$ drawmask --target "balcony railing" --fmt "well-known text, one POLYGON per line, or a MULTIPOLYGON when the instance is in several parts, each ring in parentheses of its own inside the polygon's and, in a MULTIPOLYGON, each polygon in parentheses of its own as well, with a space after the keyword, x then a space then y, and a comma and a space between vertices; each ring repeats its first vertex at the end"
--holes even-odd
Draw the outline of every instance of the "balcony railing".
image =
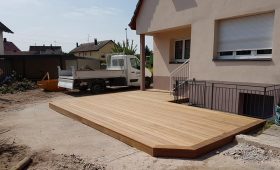
POLYGON ((178 85, 175 85, 176 82, 182 83, 187 80, 189 79, 190 75, 190 71, 189 60, 186 60, 185 62, 173 71, 170 74, 170 93, 173 93, 175 89, 178 85))
POLYGON ((279 103, 280 93, 280 85, 263 86, 261 85, 249 85, 234 83, 225 83, 204 81, 184 80, 183 81, 177 80, 176 83, 176 87, 174 90, 174 97, 175 101, 179 103, 183 101, 190 105, 208 109, 221 111, 254 117, 263 118, 267 118, 272 117, 275 111, 275 105, 279 103))

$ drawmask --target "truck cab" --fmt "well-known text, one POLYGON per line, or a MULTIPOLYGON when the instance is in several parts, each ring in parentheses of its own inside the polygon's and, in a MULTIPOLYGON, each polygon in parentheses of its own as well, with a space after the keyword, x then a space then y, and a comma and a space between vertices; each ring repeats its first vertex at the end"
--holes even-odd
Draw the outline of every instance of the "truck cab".
MULTIPOLYGON (((111 56, 108 56, 107 59, 107 70, 124 70, 127 78, 127 86, 140 86, 141 77, 140 68, 140 63, 139 59, 135 56, 131 55, 115 55, 111 56)), ((151 86, 148 84, 152 82, 152 74, 149 69, 145 68, 145 76, 147 80, 146 85, 147 86, 151 86)))

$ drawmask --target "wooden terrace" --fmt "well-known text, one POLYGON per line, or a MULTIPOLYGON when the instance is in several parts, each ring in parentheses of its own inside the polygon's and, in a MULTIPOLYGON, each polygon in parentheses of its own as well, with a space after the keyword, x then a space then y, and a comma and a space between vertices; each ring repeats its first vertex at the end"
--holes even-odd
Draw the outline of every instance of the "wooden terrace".
POLYGON ((98 130, 142 151, 156 157, 171 157, 192 158, 197 157, 208 152, 224 145, 232 141, 237 134, 243 133, 262 127, 266 121, 258 119, 246 117, 228 113, 203 109, 169 102, 173 99, 169 93, 157 91, 130 91, 125 92, 75 98, 55 101, 49 104, 50 108, 62 114, 74 119, 98 130))

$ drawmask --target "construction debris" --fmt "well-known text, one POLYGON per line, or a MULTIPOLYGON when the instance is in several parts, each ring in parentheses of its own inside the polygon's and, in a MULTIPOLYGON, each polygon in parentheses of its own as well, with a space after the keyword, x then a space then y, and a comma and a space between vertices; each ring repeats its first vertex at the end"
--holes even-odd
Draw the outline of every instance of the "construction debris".
POLYGON ((12 74, 8 76, 2 81, 0 83, 0 94, 4 94, 11 93, 11 94, 19 92, 23 92, 29 90, 35 89, 36 88, 35 83, 27 79, 23 78, 15 73, 16 72, 12 72, 12 74))
POLYGON ((12 170, 24 170, 32 161, 31 156, 28 156, 26 157, 22 160, 15 166, 10 169, 12 170))

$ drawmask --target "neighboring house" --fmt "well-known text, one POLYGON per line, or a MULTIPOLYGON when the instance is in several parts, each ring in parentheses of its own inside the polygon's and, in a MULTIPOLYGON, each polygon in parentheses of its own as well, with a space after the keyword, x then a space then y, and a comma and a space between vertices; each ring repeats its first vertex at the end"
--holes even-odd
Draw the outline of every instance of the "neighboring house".
POLYGON ((11 30, 2 23, 0 21, 0 55, 4 55, 4 45, 3 32, 12 33, 13 33, 11 30))
MULTIPOLYGON (((274 104, 279 101, 278 86, 274 86, 280 83, 280 0, 274 0, 265 1, 261 0, 213 0, 209 1, 203 0, 139 0, 133 17, 129 26, 140 35, 140 45, 143 50, 145 46, 145 35, 153 37, 154 43, 154 67, 153 72, 154 84, 154 88, 175 91, 175 96, 183 99, 182 94, 189 99, 192 104, 204 107, 243 114, 247 114, 248 108, 254 110, 261 104, 263 112, 274 110, 274 104), (195 82, 187 83, 194 79, 199 80, 203 80, 204 83, 199 92, 198 86, 194 86, 195 82), (213 82, 227 84, 219 89, 218 89, 213 82), (215 105, 217 100, 223 100, 223 104, 218 104, 218 109, 215 105), (221 88, 223 91, 220 96, 216 96, 221 88), (195 91, 190 91, 189 87, 194 87, 195 91), (208 91, 208 84, 213 87, 208 91), (197 101, 194 101, 193 96, 197 97, 197 101), (252 100, 259 100, 258 104, 252 100), (209 100, 211 106, 206 105, 209 100), (229 83, 234 85, 228 88, 229 83), (231 92, 227 89, 236 89, 231 92), (239 88, 243 90, 242 92, 238 91, 239 88), (229 96, 233 98, 229 100, 229 96)), ((141 49, 141 63, 143 63, 145 58, 141 49)))
POLYGON ((30 46, 29 51, 30 52, 35 55, 59 55, 63 54, 63 52, 61 46, 51 46, 53 45, 48 46, 42 45, 44 46, 30 46))
POLYGON ((6 37, 5 39, 4 37, 4 54, 7 55, 16 55, 20 53, 21 51, 13 42, 7 41, 6 37))
POLYGON ((93 58, 103 61, 107 60, 106 59, 106 55, 112 53, 112 49, 113 49, 115 45, 114 41, 110 40, 101 41, 97 41, 97 39, 95 39, 94 42, 81 44, 79 46, 77 42, 77 47, 71 51, 70 52, 70 53, 76 55, 74 56, 84 57, 93 58))

